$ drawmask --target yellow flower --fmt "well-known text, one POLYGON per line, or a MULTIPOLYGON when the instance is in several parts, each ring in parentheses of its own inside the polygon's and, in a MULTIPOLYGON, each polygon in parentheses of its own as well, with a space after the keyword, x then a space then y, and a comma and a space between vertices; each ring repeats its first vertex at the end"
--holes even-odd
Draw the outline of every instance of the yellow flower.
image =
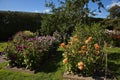
POLYGON ((74 43, 79 42, 79 40, 76 34, 74 37, 73 35, 73 42, 76 42, 74 43))
POLYGON ((84 50, 80 50, 82 51, 78 51, 78 53, 83 55, 87 52, 84 50))
POLYGON ((85 42, 87 45, 89 41, 87 40, 85 40, 85 42))
POLYGON ((84 64, 81 60, 79 63, 78 61, 78 68, 81 70, 83 70, 84 66, 84 64))
POLYGON ((74 39, 78 38, 77 35, 74 35, 73 38, 74 39))
POLYGON ((74 43, 75 42, 78 42, 79 41, 78 38, 73 38, 74 43))
POLYGON ((68 42, 69 45, 72 45, 72 42, 68 42))
POLYGON ((92 39, 92 37, 89 37, 88 39, 89 43, 92 39))
POLYGON ((85 39, 85 43, 88 44, 92 39, 92 37, 89 37, 86 41, 85 39))
POLYGON ((84 66, 79 66, 77 67, 81 70, 83 70, 84 66))
POLYGON ((81 53, 81 51, 78 51, 78 53, 81 53))
POLYGON ((81 60, 79 63, 78 61, 78 66, 84 66, 84 64, 81 60))
POLYGON ((86 46, 82 46, 81 49, 84 50, 86 49, 86 46))
POLYGON ((65 52, 61 55, 65 58, 67 58, 67 52, 65 52))

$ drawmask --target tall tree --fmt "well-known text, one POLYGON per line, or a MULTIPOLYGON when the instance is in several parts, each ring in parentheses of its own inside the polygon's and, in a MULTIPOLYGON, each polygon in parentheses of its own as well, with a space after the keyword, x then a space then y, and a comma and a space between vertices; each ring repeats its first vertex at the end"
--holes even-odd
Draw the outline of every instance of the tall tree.
POLYGON ((51 0, 45 0, 46 2, 46 7, 52 8, 51 9, 51 14, 44 18, 43 23, 43 25, 41 27, 41 32, 44 32, 43 35, 50 34, 54 33, 53 32, 53 31, 57 30, 61 32, 67 33, 71 33, 74 28, 74 27, 76 24, 77 23, 78 23, 82 21, 82 23, 88 23, 88 16, 89 14, 93 14, 92 11, 89 10, 89 8, 88 4, 90 1, 94 3, 98 4, 98 9, 101 13, 100 9, 101 7, 105 8, 104 7, 101 1, 99 0, 58 0, 59 4, 57 7, 54 3, 54 0, 53 1, 51 0))
POLYGON ((108 10, 110 12, 110 16, 109 14, 110 18, 120 18, 120 6, 116 5, 112 7, 108 10))

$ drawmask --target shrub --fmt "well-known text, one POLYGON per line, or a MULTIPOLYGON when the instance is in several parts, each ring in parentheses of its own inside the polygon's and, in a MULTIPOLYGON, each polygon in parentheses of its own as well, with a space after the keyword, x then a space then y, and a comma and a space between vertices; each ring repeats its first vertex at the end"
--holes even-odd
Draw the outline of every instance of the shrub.
POLYGON ((92 75, 97 72, 103 70, 104 70, 105 63, 104 60, 105 55, 104 50, 104 43, 106 36, 105 38, 105 34, 104 32, 100 26, 99 24, 93 24, 92 26, 82 25, 81 26, 77 24, 76 27, 76 29, 74 33, 73 34, 74 36, 68 41, 67 45, 63 43, 62 42, 61 46, 64 50, 63 57, 64 57, 63 62, 65 66, 65 71, 67 71, 69 73, 79 74, 84 76, 88 76, 92 75))
POLYGON ((24 31, 20 31, 18 32, 14 35, 13 40, 17 40, 22 38, 21 37, 27 38, 31 38, 37 36, 37 34, 30 31, 26 31, 28 30, 24 31))
POLYGON ((26 37, 24 36, 26 35, 21 32, 20 32, 17 34, 15 35, 19 35, 17 39, 15 36, 15 39, 13 41, 9 42, 9 44, 5 51, 7 56, 9 60, 9 64, 10 66, 25 67, 29 69, 37 69, 41 67, 39 66, 43 63, 44 63, 45 60, 52 55, 56 55, 54 53, 56 50, 59 44, 59 39, 55 38, 57 37, 51 36, 38 36, 30 38, 31 37, 26 37))

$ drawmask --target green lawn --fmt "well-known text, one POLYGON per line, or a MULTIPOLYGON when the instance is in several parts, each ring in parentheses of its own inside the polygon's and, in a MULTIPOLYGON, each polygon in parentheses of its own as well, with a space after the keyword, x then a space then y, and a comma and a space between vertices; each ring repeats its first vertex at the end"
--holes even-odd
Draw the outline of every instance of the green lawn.
POLYGON ((2 68, 7 65, 7 62, 0 64, 0 80, 62 80, 62 76, 64 69, 63 71, 62 59, 61 52, 57 52, 59 53, 53 58, 52 57, 45 62, 45 64, 41 65, 44 67, 41 67, 40 71, 35 73, 36 74, 27 73, 16 71, 4 69, 2 68))
POLYGON ((0 72, 0 80, 62 80, 62 72, 60 71, 62 71, 60 67, 57 71, 51 72, 40 72, 35 74, 31 74, 27 73, 19 72, 8 70, 1 69, 0 72))
POLYGON ((117 76, 118 80, 120 80, 120 48, 107 48, 108 58, 108 68, 117 76))
MULTIPOLYGON (((62 80, 62 75, 64 71, 63 69, 62 60, 62 55, 60 51, 62 50, 60 48, 59 51, 58 50, 57 55, 52 57, 45 61, 45 65, 44 63, 43 67, 41 67, 40 71, 35 74, 26 73, 17 71, 3 69, 3 67, 7 65, 7 62, 0 64, 0 80, 62 80)), ((120 78, 120 48, 107 48, 108 58, 108 68, 116 75, 119 80, 120 78)), ((3 51, 7 44, 8 43, 0 43, 0 51, 3 51)))
POLYGON ((0 42, 0 52, 2 52, 7 46, 7 42, 0 42))

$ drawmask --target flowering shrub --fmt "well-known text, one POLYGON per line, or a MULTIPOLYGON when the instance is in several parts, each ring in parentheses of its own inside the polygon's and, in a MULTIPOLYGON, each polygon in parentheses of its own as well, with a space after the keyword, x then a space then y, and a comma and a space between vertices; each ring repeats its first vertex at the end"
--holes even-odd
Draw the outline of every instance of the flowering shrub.
POLYGON ((54 53, 56 50, 59 44, 59 39, 55 38, 57 37, 51 36, 40 36, 40 37, 38 36, 30 38, 31 37, 25 37, 23 33, 21 31, 19 34, 19 37, 15 39, 12 40, 14 41, 11 41, 6 49, 7 56, 9 60, 9 63, 11 66, 24 67, 31 69, 36 69, 40 68, 40 64, 44 62, 43 61, 47 59, 49 56, 54 55, 54 53))
POLYGON ((65 71, 67 71, 69 73, 79 74, 84 76, 88 76, 92 75, 97 72, 103 70, 104 70, 105 63, 104 60, 104 46, 103 48, 104 44, 103 43, 105 39, 104 35, 101 35, 105 33, 98 28, 95 29, 95 27, 100 26, 93 25, 88 31, 89 26, 85 26, 85 24, 83 28, 80 27, 78 30, 78 26, 74 33, 74 36, 70 38, 70 41, 69 39, 68 44, 61 43, 60 47, 61 46, 64 50, 63 57, 64 57, 63 62, 65 66, 65 71), (95 38, 98 37, 99 37, 99 39, 95 38), (96 33, 92 32, 95 31, 96 33), (99 33, 101 34, 98 34, 99 33), (83 35, 84 34, 86 35, 83 35), (95 35, 96 34, 98 35, 95 35))
POLYGON ((25 39, 26 38, 35 37, 37 34, 30 31, 19 31, 19 32, 15 34, 13 40, 17 40, 19 37, 19 40, 22 35, 25 39))

